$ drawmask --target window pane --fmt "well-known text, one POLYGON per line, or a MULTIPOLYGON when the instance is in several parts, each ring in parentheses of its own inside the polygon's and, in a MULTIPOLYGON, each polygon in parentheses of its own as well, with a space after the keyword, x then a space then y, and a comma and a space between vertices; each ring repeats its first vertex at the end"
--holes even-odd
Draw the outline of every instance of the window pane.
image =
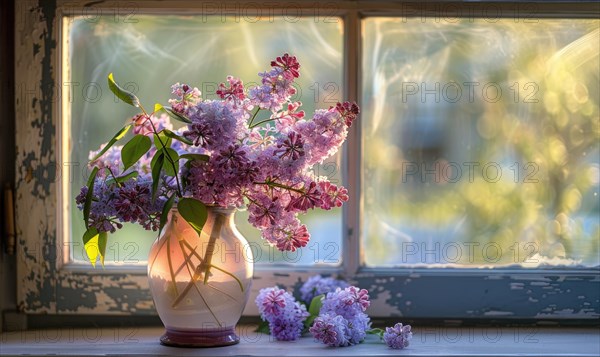
POLYGON ((411 19, 371 18, 364 20, 362 125, 364 158, 363 189, 364 208, 362 247, 366 266, 414 266, 497 267, 514 265, 531 268, 542 265, 598 266, 600 237, 599 186, 599 145, 600 131, 599 108, 599 21, 581 19, 517 21, 511 18, 493 22, 482 19, 462 19, 451 22, 418 18, 411 19))
MULTIPOLYGON (((268 69, 270 60, 286 52, 296 55, 301 63, 301 76, 297 83, 298 95, 293 99, 303 101, 303 108, 308 115, 318 108, 328 108, 340 99, 342 72, 342 22, 338 18, 328 22, 315 22, 311 17, 292 22, 277 17, 253 22, 202 16, 164 16, 136 15, 133 22, 115 22, 114 17, 94 18, 77 17, 70 19, 69 44, 71 78, 75 95, 71 105, 70 150, 64 154, 70 162, 79 163, 80 175, 75 175, 70 184, 69 203, 73 203, 89 172, 85 167, 89 150, 95 150, 105 142, 137 112, 134 108, 119 102, 110 92, 106 84, 106 76, 112 71, 122 85, 136 93, 147 108, 157 102, 165 104, 170 95, 170 85, 176 82, 188 83, 199 88, 204 99, 214 99, 217 86, 230 74, 241 78, 246 85, 259 80, 257 73, 268 69)), ((341 210, 333 210, 301 217, 312 233, 312 240, 307 249, 285 255, 268 247, 260 238, 259 232, 248 224, 244 212, 236 214, 240 230, 254 245, 257 262, 287 261, 305 264, 339 262, 341 237, 341 210)), ((148 232, 137 226, 127 224, 123 229, 110 236, 106 254, 106 264, 144 264, 150 247, 156 237, 156 233, 148 232)), ((79 262, 86 260, 81 239, 84 229, 81 212, 70 204, 71 234, 66 238, 71 244, 72 261, 79 262)), ((338 158, 334 157, 315 171, 339 181, 338 158)))

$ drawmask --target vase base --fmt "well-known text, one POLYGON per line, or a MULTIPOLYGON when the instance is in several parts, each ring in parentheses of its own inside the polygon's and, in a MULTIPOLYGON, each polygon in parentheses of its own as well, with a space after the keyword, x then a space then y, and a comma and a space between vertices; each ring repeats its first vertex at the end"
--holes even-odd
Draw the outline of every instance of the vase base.
POLYGON ((179 347, 216 347, 233 345, 239 343, 239 338, 236 334, 233 327, 228 328, 203 329, 191 330, 181 330, 166 328, 166 332, 160 339, 161 344, 168 346, 179 347))

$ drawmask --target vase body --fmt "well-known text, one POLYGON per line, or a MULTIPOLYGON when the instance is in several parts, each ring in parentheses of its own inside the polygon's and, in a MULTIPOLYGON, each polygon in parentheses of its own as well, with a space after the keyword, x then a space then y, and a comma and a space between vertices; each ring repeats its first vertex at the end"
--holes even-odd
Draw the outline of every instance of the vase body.
POLYGON ((246 240, 235 227, 234 220, 235 209, 216 207, 207 207, 208 211, 207 219, 200 235, 183 219, 176 209, 171 210, 169 220, 160 236, 151 247, 148 262, 148 275, 150 288, 157 311, 166 329, 165 333, 161 338, 161 343, 172 346, 203 347, 222 346, 238 343, 239 339, 234 330, 248 300, 253 271, 253 259, 252 252, 246 240))

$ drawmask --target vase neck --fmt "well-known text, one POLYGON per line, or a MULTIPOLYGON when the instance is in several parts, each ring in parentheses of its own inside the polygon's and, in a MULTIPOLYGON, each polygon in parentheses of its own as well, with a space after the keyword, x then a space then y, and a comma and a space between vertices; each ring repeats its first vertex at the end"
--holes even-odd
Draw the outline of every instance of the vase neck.
POLYGON ((232 215, 236 212, 236 208, 234 207, 229 207, 215 206, 207 205, 206 208, 210 215, 211 212, 217 214, 225 215, 227 216, 232 215))

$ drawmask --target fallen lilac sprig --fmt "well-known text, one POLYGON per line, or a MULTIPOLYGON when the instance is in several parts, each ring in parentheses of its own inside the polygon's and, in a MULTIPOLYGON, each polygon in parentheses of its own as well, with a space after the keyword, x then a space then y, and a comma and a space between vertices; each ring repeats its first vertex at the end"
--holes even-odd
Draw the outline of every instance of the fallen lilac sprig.
POLYGON ((298 303, 291 294, 282 289, 275 287, 261 289, 255 301, 262 319, 268 323, 270 333, 278 340, 287 341, 297 340, 301 335, 304 326, 304 322, 309 315, 304 305, 298 303))
POLYGON ((392 327, 386 327, 385 330, 377 328, 370 330, 366 333, 378 335, 390 348, 397 349, 401 349, 405 348, 409 346, 409 342, 412 338, 412 333, 410 325, 404 325, 401 323, 397 323, 392 327))
POLYGON ((370 304, 368 291, 351 285, 344 281, 331 278, 325 278, 317 275, 308 279, 300 289, 302 299, 306 301, 307 297, 314 296, 311 300, 308 310, 304 304, 298 303, 292 295, 285 290, 275 287, 262 289, 255 301, 262 319, 267 324, 258 327, 257 332, 271 333, 277 340, 295 340, 299 338, 303 331, 309 331, 316 341, 332 347, 352 346, 363 342, 367 334, 375 334, 392 349, 402 349, 407 347, 412 337, 411 326, 397 323, 392 327, 388 327, 384 330, 379 328, 371 328, 371 321, 366 311, 370 304))

